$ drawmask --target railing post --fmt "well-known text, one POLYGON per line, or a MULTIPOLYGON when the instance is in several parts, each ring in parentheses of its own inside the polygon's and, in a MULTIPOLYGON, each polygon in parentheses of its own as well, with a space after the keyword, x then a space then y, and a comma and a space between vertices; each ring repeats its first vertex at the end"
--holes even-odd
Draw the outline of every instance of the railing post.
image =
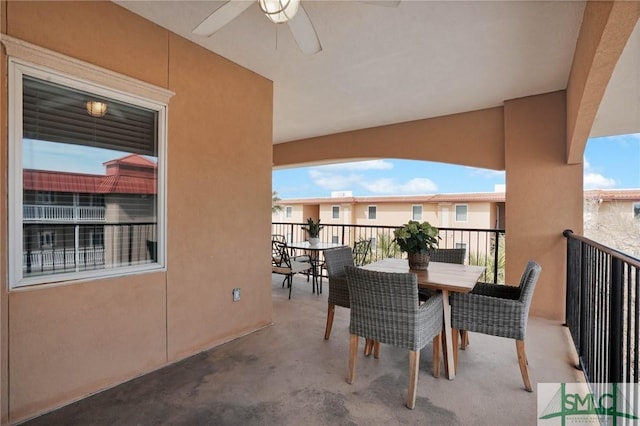
POLYGON ((619 258, 611 257, 611 282, 609 308, 610 323, 609 332, 609 382, 616 383, 620 383, 623 381, 622 360, 622 338, 623 332, 622 328, 623 316, 623 275, 622 271, 623 263, 619 258))
POLYGON ((492 232, 494 232, 494 240, 495 244, 494 253, 494 284, 498 284, 498 278, 499 248, 500 248, 499 243, 499 233, 497 230, 492 232))
POLYGON ((128 251, 128 263, 131 264, 133 259, 132 255, 133 247, 133 225, 129 224, 129 232, 128 251))

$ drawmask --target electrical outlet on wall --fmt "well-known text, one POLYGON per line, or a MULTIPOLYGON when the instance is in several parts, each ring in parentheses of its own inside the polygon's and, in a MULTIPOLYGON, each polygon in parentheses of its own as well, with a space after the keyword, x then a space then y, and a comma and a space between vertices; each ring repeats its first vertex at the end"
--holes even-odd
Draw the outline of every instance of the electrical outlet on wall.
POLYGON ((239 301, 240 299, 240 288, 234 288, 232 292, 233 297, 233 301, 239 301))

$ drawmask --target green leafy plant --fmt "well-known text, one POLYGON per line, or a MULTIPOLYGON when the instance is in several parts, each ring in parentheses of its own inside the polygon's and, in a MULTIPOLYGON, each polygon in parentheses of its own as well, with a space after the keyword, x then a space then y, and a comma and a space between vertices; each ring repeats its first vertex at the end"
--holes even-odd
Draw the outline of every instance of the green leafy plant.
POLYGON ((320 224, 320 218, 316 223, 310 216, 307 220, 307 226, 303 226, 302 229, 308 232, 310 238, 318 238, 320 231, 324 226, 320 224))
POLYGON ((397 243, 396 244, 389 233, 378 233, 377 236, 377 248, 376 246, 377 257, 386 258, 400 258, 401 251, 397 243))
POLYGON ((402 227, 394 230, 394 240, 403 252, 412 253, 417 253, 426 254, 438 247, 440 237, 438 236, 439 230, 428 222, 410 221, 402 227))

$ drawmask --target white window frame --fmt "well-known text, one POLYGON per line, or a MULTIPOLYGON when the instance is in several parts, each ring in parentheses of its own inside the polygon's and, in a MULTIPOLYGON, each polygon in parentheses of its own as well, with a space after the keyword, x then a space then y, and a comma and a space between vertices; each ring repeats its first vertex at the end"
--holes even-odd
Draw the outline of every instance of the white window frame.
POLYGON ((454 248, 457 249, 465 249, 465 253, 467 248, 467 243, 465 242, 457 242, 454 244, 454 248))
POLYGON ((332 208, 332 219, 340 219, 340 206, 336 205, 333 205, 332 208), (336 213, 337 210, 337 215, 336 213))
POLYGON ((368 206, 367 207, 367 218, 370 220, 377 220, 377 206, 375 205, 370 205, 368 206), (371 218, 371 209, 374 209, 374 213, 375 217, 373 218, 371 218))
POLYGON ((285 218, 291 218, 292 216, 292 210, 293 210, 292 206, 285 206, 285 218))
POLYGON ((0 39, 9 56, 8 60, 9 76, 8 82, 9 170, 9 290, 27 286, 83 280, 89 280, 121 276, 148 271, 166 270, 165 260, 166 256, 166 150, 168 103, 173 93, 169 91, 39 47, 2 34, 0 39), (23 206, 22 151, 23 134, 22 119, 22 91, 24 74, 29 76, 122 101, 134 105, 153 110, 158 113, 157 218, 157 262, 153 263, 112 268, 27 277, 23 277, 23 206))
POLYGON ((454 210, 454 218, 455 222, 468 222, 468 204, 456 204, 454 210), (464 219, 458 219, 458 208, 460 207, 464 207, 465 209, 465 215, 464 219))
POLYGON ((423 213, 423 206, 421 205, 412 205, 412 210, 411 214, 412 216, 412 220, 417 221, 422 221, 423 213), (417 217, 415 210, 417 208, 421 209, 420 210, 419 217, 417 217))

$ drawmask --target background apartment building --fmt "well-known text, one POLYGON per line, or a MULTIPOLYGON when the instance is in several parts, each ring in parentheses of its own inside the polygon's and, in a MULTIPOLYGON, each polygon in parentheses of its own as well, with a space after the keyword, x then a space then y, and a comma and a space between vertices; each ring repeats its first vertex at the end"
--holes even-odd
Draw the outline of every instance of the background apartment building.
MULTIPOLYGON (((439 228, 472 229, 505 229, 506 222, 505 209, 506 201, 504 192, 444 194, 405 196, 355 197, 349 192, 334 192, 331 197, 281 200, 277 203, 282 209, 273 213, 273 222, 294 223, 304 222, 308 217, 318 218, 326 225, 398 226, 410 220, 427 221, 439 228)), ((629 253, 640 255, 640 189, 621 189, 619 190, 588 190, 584 192, 584 227, 586 236, 598 240, 629 253)), ((466 233, 461 233, 449 239, 444 245, 450 247, 487 246, 470 240, 466 233)))

